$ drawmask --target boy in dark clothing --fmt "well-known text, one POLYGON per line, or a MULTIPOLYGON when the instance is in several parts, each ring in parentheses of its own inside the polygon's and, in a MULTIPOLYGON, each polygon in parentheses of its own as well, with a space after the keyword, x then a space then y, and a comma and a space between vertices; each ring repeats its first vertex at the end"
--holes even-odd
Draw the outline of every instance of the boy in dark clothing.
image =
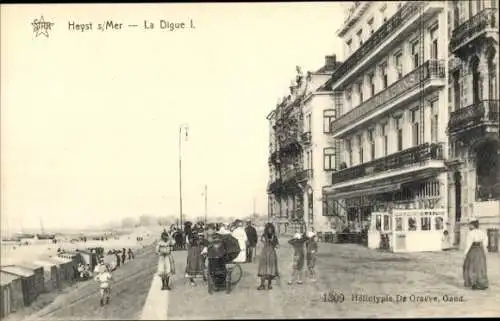
POLYGON ((252 226, 251 221, 247 221, 247 227, 245 228, 246 236, 247 234, 248 244, 246 250, 246 262, 252 262, 252 255, 258 241, 258 238, 256 229, 252 226))

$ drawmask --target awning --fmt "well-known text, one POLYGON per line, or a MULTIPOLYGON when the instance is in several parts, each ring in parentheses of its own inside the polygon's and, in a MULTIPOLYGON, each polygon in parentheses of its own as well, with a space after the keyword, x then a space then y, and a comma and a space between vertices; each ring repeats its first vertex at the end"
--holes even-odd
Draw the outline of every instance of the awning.
POLYGON ((339 188, 335 188, 335 186, 327 186, 323 188, 323 194, 326 194, 329 198, 342 199, 365 195, 371 195, 396 191, 400 190, 402 185, 408 183, 430 178, 435 176, 437 172, 431 171, 427 171, 425 172, 417 172, 412 173, 408 176, 401 176, 380 181, 373 181, 369 184, 339 188))
POLYGON ((370 188, 360 189, 342 192, 335 192, 335 190, 329 192, 325 190, 324 192, 328 194, 328 197, 335 199, 341 199, 350 198, 363 195, 370 195, 383 193, 396 191, 401 189, 401 184, 394 184, 382 185, 374 186, 370 188))

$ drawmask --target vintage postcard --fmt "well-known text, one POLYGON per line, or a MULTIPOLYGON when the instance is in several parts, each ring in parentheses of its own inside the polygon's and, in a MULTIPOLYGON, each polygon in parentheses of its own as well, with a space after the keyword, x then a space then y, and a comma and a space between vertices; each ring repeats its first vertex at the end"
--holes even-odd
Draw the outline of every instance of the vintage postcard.
POLYGON ((1 76, 1 318, 7 320, 185 320, 343 318, 500 317, 500 175, 499 0, 454 1, 395 1, 234 3, 1 4, 1 76))

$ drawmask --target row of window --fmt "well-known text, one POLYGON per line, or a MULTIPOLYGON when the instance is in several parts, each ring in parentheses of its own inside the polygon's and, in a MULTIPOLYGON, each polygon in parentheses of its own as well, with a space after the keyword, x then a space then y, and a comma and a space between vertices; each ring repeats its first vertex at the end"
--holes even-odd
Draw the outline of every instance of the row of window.
MULTIPOLYGON (((360 164, 366 161, 371 161, 377 158, 375 138, 376 136, 376 131, 373 127, 366 130, 366 140, 367 144, 364 144, 363 133, 359 133, 352 138, 345 140, 346 164, 352 167, 353 163, 353 150, 354 144, 357 148, 358 156, 358 163, 360 164), (368 144, 368 155, 365 155, 365 148, 368 144)), ((424 129, 425 121, 423 121, 423 110, 418 107, 410 110, 411 147, 417 146, 423 144, 424 129)), ((401 113, 392 117, 395 139, 396 152, 402 151, 404 147, 403 140, 405 132, 404 120, 401 113)), ((389 153, 389 149, 388 151, 390 130, 389 121, 379 124, 379 135, 381 142, 381 152, 380 157, 386 157, 389 153)), ((431 116, 430 122, 431 130, 431 142, 438 142, 438 100, 434 100, 430 102, 431 116)))
MULTIPOLYGON (((420 217, 420 231, 428 231, 433 230, 432 225, 432 218, 434 218, 434 230, 442 230, 444 225, 443 222, 444 222, 443 217, 439 216, 429 215, 425 215, 420 217)), ((381 215, 376 215, 375 228, 378 231, 383 231, 387 232, 391 230, 392 226, 391 221, 389 215, 383 215, 383 222, 381 215)), ((407 231, 418 231, 417 219, 416 217, 407 217, 407 231)), ((403 217, 395 217, 395 231, 404 231, 404 224, 403 217)))
POLYGON ((469 20, 477 14, 483 10, 487 8, 497 8, 497 0, 482 0, 466 1, 460 0, 462 1, 454 1, 453 14, 453 27, 456 28, 460 25, 469 20))
MULTIPOLYGON (((390 84, 400 80, 406 73, 405 63, 407 58, 403 54, 404 50, 402 48, 397 50, 392 56, 392 60, 390 59, 379 64, 378 69, 378 78, 375 70, 369 72, 353 85, 345 90, 345 109, 343 113, 347 112, 371 97, 375 96, 379 92, 388 88, 390 84)), ((421 45, 421 39, 416 39, 409 42, 409 50, 411 57, 411 64, 408 72, 417 68, 423 63, 423 48, 421 45)), ((438 25, 434 24, 428 31, 430 36, 430 59, 438 59, 439 42, 438 31, 438 25)))

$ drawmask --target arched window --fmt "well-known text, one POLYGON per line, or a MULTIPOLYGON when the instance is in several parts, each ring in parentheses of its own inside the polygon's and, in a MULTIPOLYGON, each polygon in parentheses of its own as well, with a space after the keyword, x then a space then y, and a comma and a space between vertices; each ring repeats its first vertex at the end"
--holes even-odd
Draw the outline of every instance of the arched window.
POLYGON ((493 100, 499 99, 498 98, 498 81, 496 76, 497 64, 496 60, 495 59, 495 53, 493 50, 488 56, 488 86, 489 90, 488 99, 493 100))
POLYGON ((477 56, 475 56, 471 59, 470 66, 470 74, 472 75, 473 103, 474 104, 478 103, 481 99, 481 83, 479 71, 479 60, 477 56))

